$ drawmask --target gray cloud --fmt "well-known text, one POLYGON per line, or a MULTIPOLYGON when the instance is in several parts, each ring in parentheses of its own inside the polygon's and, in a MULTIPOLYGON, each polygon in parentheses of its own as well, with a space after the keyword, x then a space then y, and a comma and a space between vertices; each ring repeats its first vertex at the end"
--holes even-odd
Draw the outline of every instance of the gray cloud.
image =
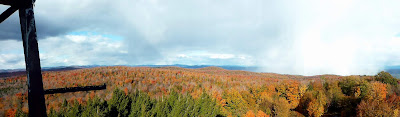
MULTIPOLYGON (((386 3, 370 1, 351 0, 321 1, 309 0, 294 2, 263 0, 231 1, 225 0, 194 0, 186 1, 134 0, 130 1, 124 0, 111 1, 103 0, 63 0, 59 1, 49 0, 41 0, 36 3, 35 12, 38 35, 45 65, 94 64, 114 64, 109 61, 120 61, 115 64, 172 64, 180 63, 195 64, 225 64, 260 65, 265 67, 260 71, 308 75, 329 73, 338 74, 373 74, 387 65, 400 65, 399 57, 400 48, 395 44, 400 44, 399 39, 395 37, 399 32, 400 10, 395 4, 399 1, 391 0, 386 3), (89 40, 84 43, 76 43, 70 40, 69 33, 87 31, 120 36, 123 38, 118 48, 109 48, 102 45, 95 45, 101 42, 89 40), (192 55, 191 58, 179 58, 179 55, 188 55, 199 51, 219 55, 229 54, 237 57, 230 59, 209 58, 209 56, 192 55), (239 59, 241 55, 248 59, 239 59), (71 59, 64 63, 66 57, 71 59), (53 51, 57 49, 63 52, 53 51)), ((9 40, 20 40, 19 20, 15 13, 12 17, 0 25, 0 41, 9 40)), ((0 53, 6 53, 9 51, 1 48, 0 53)), ((116 43, 112 41, 100 40, 109 43, 116 43)), ((2 66, 10 62, 4 62, 2 66)))

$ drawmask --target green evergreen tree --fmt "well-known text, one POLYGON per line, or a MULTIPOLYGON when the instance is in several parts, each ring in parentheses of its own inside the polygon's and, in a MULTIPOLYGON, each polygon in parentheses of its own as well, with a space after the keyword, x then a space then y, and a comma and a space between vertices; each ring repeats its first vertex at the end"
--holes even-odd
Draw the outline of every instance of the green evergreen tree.
POLYGON ((157 117, 167 117, 167 116, 169 112, 167 109, 168 107, 168 103, 167 105, 166 101, 158 101, 155 105, 155 106, 152 110, 150 115, 148 116, 157 117))
POLYGON ((93 98, 95 99, 90 99, 87 101, 87 105, 85 106, 83 111, 82 114, 83 117, 103 117, 107 115, 107 105, 105 101, 101 101, 101 99, 97 97, 93 98))
POLYGON ((185 104, 186 100, 180 98, 182 97, 180 96, 179 95, 178 100, 176 100, 174 105, 173 106, 170 114, 168 115, 171 117, 175 117, 179 116, 180 117, 184 116, 185 112, 186 102, 185 104))
POLYGON ((82 108, 81 104, 77 103, 79 102, 75 100, 73 105, 68 104, 68 109, 66 110, 68 110, 65 116, 70 117, 79 117, 81 116, 82 108))
POLYGON ((127 117, 129 114, 131 107, 130 109, 131 103, 131 98, 130 98, 122 91, 118 89, 116 89, 115 91, 114 89, 113 95, 108 106, 108 110, 109 112, 107 116, 114 116, 127 117))
POLYGON ((59 117, 62 116, 58 113, 52 108, 51 107, 48 115, 48 117, 59 117))
POLYGON ((208 94, 204 93, 198 99, 194 99, 189 95, 182 95, 172 91, 166 100, 159 100, 151 99, 149 95, 146 93, 138 91, 127 96, 123 91, 117 89, 114 90, 112 98, 108 101, 103 101, 97 97, 87 100, 87 104, 83 106, 75 100, 71 105, 66 99, 63 103, 59 112, 57 112, 53 109, 50 109, 48 116, 51 117, 125 117, 129 115, 131 117, 168 117, 166 116, 175 117, 191 117, 195 116, 208 117, 214 117, 220 114, 220 110, 215 100, 211 98, 208 94))

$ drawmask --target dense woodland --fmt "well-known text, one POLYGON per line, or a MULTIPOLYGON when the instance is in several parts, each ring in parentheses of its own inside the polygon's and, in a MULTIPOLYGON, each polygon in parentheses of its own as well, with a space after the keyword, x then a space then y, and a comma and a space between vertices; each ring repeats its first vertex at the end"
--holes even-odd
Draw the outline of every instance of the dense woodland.
MULTIPOLYGON (((44 89, 48 89, 106 84, 107 90, 77 92, 45 95, 48 115, 52 117, 67 116, 128 116, 132 117, 143 116, 223 116, 238 116, 259 117, 276 116, 280 117, 297 116, 378 116, 396 117, 400 116, 400 88, 399 81, 386 72, 381 72, 374 76, 345 76, 329 75, 309 76, 283 75, 271 73, 259 73, 243 71, 227 70, 216 67, 209 67, 197 69, 188 69, 176 67, 163 67, 159 68, 115 66, 117 67, 100 67, 67 71, 43 72, 44 89)), ((28 116, 26 76, 15 76, 0 79, 0 116, 28 116)))

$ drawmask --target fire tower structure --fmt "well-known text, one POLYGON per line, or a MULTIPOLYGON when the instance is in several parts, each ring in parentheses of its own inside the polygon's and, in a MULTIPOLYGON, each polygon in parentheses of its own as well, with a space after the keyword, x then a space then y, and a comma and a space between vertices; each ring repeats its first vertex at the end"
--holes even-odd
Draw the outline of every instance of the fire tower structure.
POLYGON ((35 0, 0 0, 0 4, 11 6, 0 15, 0 24, 5 20, 11 15, 18 10, 19 11, 19 15, 21 31, 25 59, 26 67, 27 80, 28 90, 28 95, 29 117, 46 117, 46 108, 44 95, 47 94, 61 93, 70 92, 106 89, 106 85, 96 86, 77 87, 67 88, 54 89, 44 90, 43 87, 43 83, 42 78, 40 61, 39 54, 37 37, 33 6, 34 7, 35 0))

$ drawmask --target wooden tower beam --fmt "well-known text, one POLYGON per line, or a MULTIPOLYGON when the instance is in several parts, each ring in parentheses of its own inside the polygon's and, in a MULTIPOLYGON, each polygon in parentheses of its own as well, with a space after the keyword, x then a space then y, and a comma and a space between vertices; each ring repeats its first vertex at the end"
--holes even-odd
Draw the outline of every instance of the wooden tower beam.
POLYGON ((29 117, 46 117, 46 109, 45 102, 43 85, 42 78, 40 62, 38 46, 36 30, 33 7, 34 0, 25 0, 27 3, 19 8, 19 13, 21 29, 24 51, 26 66, 27 77, 28 89, 28 95, 29 117))

